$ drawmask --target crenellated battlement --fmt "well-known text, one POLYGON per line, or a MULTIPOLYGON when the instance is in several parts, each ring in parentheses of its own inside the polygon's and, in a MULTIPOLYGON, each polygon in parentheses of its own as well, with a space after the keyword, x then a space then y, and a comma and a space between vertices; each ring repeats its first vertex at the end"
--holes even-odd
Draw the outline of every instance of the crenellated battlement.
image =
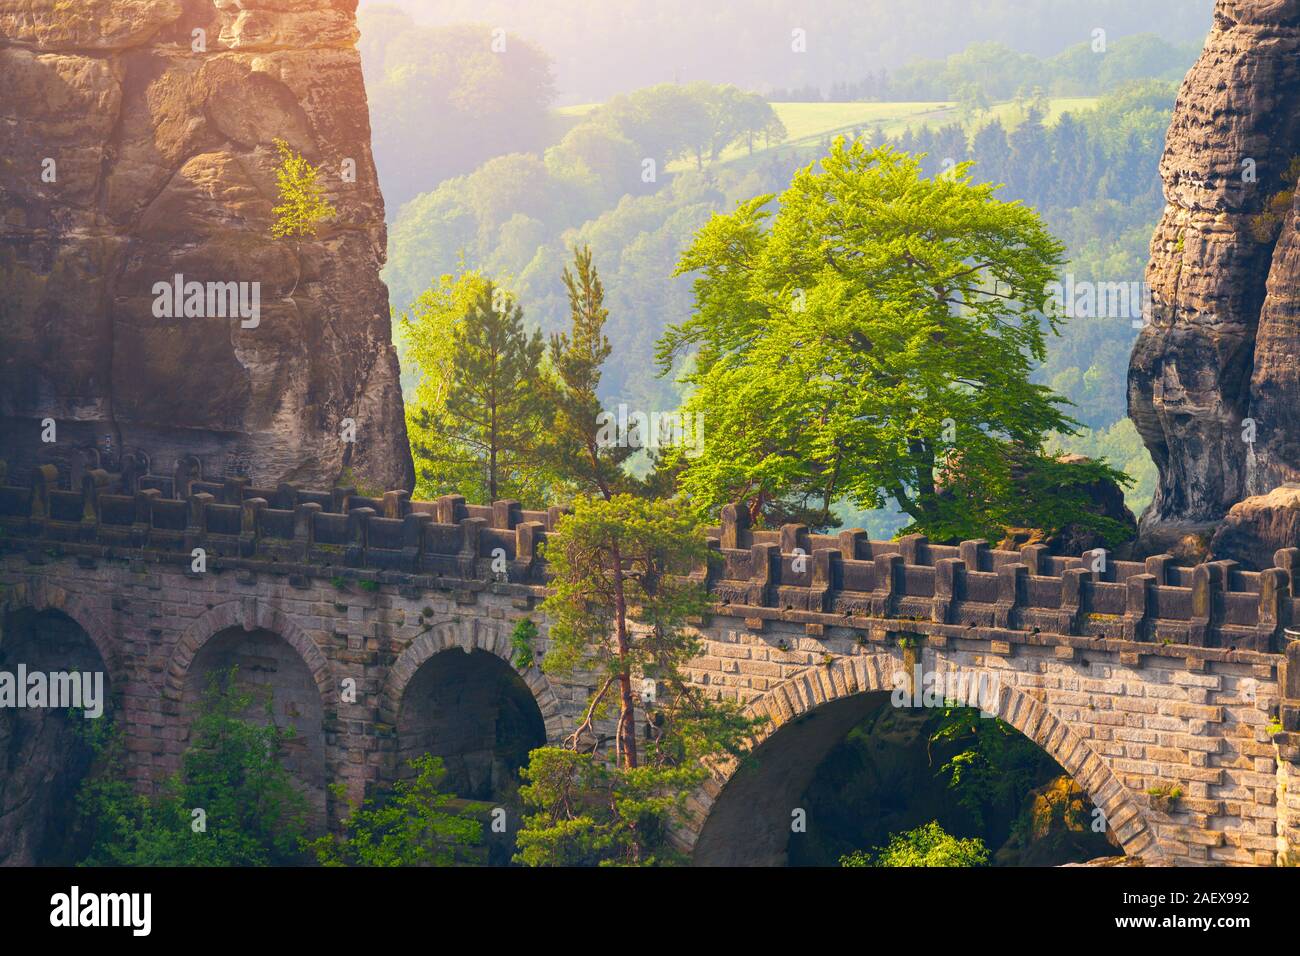
MULTIPOLYGON (((1140 643, 1276 653, 1285 650, 1285 629, 1300 618, 1292 584, 1300 549, 1278 550, 1273 568, 1258 573, 1244 570, 1231 560, 1180 567, 1169 554, 1138 561, 1113 560, 1101 550, 1078 557, 1053 556, 1045 545, 1027 545, 1018 551, 994 550, 982 539, 940 546, 917 534, 894 541, 873 541, 860 529, 822 536, 794 523, 775 530, 752 529, 744 508, 725 506, 708 540, 715 558, 696 572, 717 599, 717 612, 761 622, 765 619, 801 620, 812 626, 863 626, 862 620, 906 620, 919 631, 938 633, 953 625, 1038 634, 1107 638, 1140 643)), ((152 555, 154 560, 188 561, 198 547, 211 559, 261 563, 285 573, 342 568, 539 588, 546 584, 544 544, 561 519, 562 509, 525 510, 513 499, 475 506, 457 494, 419 502, 402 490, 367 497, 348 487, 312 491, 289 483, 264 489, 241 477, 206 477, 197 458, 182 459, 170 475, 154 474, 139 456, 127 456, 121 473, 86 467, 62 486, 56 465, 35 468, 29 487, 0 485, 0 524, 11 541, 96 549, 104 558, 152 555)))
MULTIPOLYGON (((940 546, 919 535, 877 542, 858 529, 825 536, 793 523, 774 530, 752 528, 745 508, 731 505, 707 534, 712 557, 693 571, 714 596, 712 613, 690 624, 701 648, 686 670, 690 681, 767 719, 764 733, 796 752, 822 752, 842 737, 857 710, 917 669, 976 673, 1000 687, 994 712, 1061 761, 1103 812, 1126 854, 1185 862, 1266 863, 1289 858, 1300 843, 1300 803, 1283 788, 1300 765, 1300 643, 1286 630, 1298 617, 1291 586, 1298 551, 1278 551, 1275 568, 1254 574, 1222 560, 1186 569, 1166 554, 1135 563, 1095 552, 1075 558, 1053 556, 1040 544, 1005 552, 978 540, 940 546), (1181 806, 1171 812, 1149 805, 1148 790, 1173 784, 1185 790, 1181 806), (824 722, 799 720, 833 702, 824 722)), ((538 706, 536 740, 559 741, 583 718, 591 688, 542 670, 551 624, 536 608, 548 581, 545 547, 564 512, 526 510, 513 500, 478 506, 453 495, 417 502, 404 490, 366 496, 354 488, 260 487, 244 477, 208 477, 193 457, 160 475, 136 452, 112 473, 90 457, 77 466, 39 465, 24 485, 0 480, 0 613, 23 654, 34 615, 57 611, 84 632, 121 701, 140 785, 174 770, 185 739, 185 703, 233 653, 267 683, 306 743, 301 768, 326 809, 325 782, 344 782, 354 800, 377 782, 394 780, 402 755, 438 740, 469 761, 488 760, 493 749, 472 728, 496 726, 494 689, 509 670, 538 706), (511 623, 527 614, 538 618, 532 663, 519 662, 511 623), (341 701, 345 679, 361 692, 341 701)), ((765 811, 742 785, 728 797, 724 777, 693 797, 691 829, 682 837, 703 862, 778 860, 789 823, 787 801, 765 811), (756 839, 733 839, 757 818, 756 839)), ((806 778, 778 775, 769 792, 806 785, 806 778)))

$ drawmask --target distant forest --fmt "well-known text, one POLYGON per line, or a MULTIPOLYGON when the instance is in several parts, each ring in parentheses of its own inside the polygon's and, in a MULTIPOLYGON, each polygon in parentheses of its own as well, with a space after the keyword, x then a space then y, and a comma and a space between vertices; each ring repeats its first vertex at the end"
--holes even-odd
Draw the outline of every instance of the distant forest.
MULTIPOLYGON (((679 322, 691 312, 691 279, 670 277, 691 237, 714 213, 733 210, 739 200, 784 190, 797 170, 816 161, 839 134, 929 155, 924 167, 931 176, 969 159, 976 180, 1005 184, 1003 195, 1035 206, 1069 251, 1071 276, 1078 282, 1135 283, 1143 279, 1149 240, 1163 203, 1157 169, 1178 83, 1196 51, 1152 34, 1111 37, 1103 54, 1077 42, 1040 58, 977 42, 946 58, 914 63, 888 73, 889 96, 858 89, 859 100, 882 102, 819 121, 827 130, 810 134, 829 106, 823 100, 855 91, 827 86, 819 103, 780 103, 733 83, 656 83, 578 110, 555 108, 560 67, 540 44, 511 38, 508 56, 493 54, 483 25, 423 26, 393 7, 366 7, 360 20, 377 160, 390 212, 388 282, 396 318, 442 275, 477 269, 516 294, 526 323, 550 333, 566 322, 567 298, 560 277, 574 245, 589 245, 605 283, 612 351, 600 389, 604 402, 654 410, 674 409, 683 397, 672 379, 656 376, 653 345, 670 322, 679 322), (902 90, 922 103, 894 107, 902 90)), ((1071 412, 1090 432, 1064 441, 1061 448, 1107 459, 1138 480, 1127 496, 1136 511, 1151 496, 1154 468, 1125 414, 1126 360, 1137 332, 1128 316, 1068 320, 1035 377, 1075 403, 1071 412)), ((876 514, 851 516, 877 534, 893 533, 895 518, 876 514)), ((1174 23, 1165 4, 1142 27, 1174 23)), ((874 83, 866 56, 855 82, 874 83)))
MULTIPOLYGON (((978 43, 996 42, 1024 54, 1047 59, 1091 37, 1094 29, 1103 28, 1111 39, 1152 31, 1173 45, 1201 44, 1212 21, 1213 0, 943 0, 759 0, 736 4, 673 0, 381 0, 412 13, 420 23, 438 26, 479 22, 535 44, 554 58, 558 104, 598 102, 655 83, 702 81, 733 84, 757 92, 814 86, 828 93, 836 83, 853 83, 883 68, 889 71, 923 60, 941 60, 978 43), (805 30, 808 52, 796 55, 790 48, 793 29, 805 30)), ((363 0, 362 12, 379 5, 363 0)))

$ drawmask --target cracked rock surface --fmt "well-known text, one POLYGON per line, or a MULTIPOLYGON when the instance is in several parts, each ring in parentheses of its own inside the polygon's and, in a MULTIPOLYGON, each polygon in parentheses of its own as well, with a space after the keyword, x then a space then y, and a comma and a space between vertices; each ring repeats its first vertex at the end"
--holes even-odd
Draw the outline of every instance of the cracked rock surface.
POLYGON ((410 489, 413 484, 386 289, 378 277, 385 255, 384 209, 371 154, 368 109, 356 45, 354 0, 0 0, 0 228, 0 456, 10 460, 12 481, 37 462, 67 458, 77 448, 96 447, 108 466, 124 451, 143 450, 163 473, 182 455, 198 455, 209 471, 249 475, 258 485, 290 480, 329 484, 346 468, 369 485, 410 489), (327 200, 338 212, 312 239, 272 240, 279 137, 317 167, 327 200), (154 285, 181 275, 185 281, 259 284, 260 323, 246 329, 238 316, 156 318, 154 285), (58 422, 57 443, 40 442, 42 418, 58 422), (340 441, 345 418, 356 421, 356 443, 340 441))
POLYGON ((1153 240, 1147 278, 1153 293, 1150 321, 1135 345, 1129 372, 1129 412, 1161 472, 1154 502, 1142 518, 1142 534, 1154 551, 1187 532, 1208 532, 1235 503, 1300 478, 1300 261, 1293 162, 1300 154, 1300 0, 1220 0, 1203 54, 1182 85, 1161 164, 1167 207, 1153 240))

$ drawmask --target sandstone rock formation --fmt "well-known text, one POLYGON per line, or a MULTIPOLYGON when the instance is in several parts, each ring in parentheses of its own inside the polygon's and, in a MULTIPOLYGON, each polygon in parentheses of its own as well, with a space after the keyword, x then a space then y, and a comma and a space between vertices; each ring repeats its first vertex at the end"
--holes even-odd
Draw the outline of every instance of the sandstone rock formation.
MULTIPOLYGON (((1125 503, 1123 487, 1109 478, 1100 478, 1077 487, 1085 504, 1085 510, 1097 517, 1116 523, 1126 529, 1124 543, 1118 547, 1097 529, 1083 522, 1073 522, 1051 534, 1040 528, 1027 527, 1024 521, 1005 529, 1005 536, 997 547, 1007 550, 1018 550, 1026 544, 1046 544, 1054 555, 1079 556, 1092 549, 1109 547, 1126 554, 1137 531, 1137 520, 1125 503)), ((1075 454, 1064 454, 1056 457, 1059 462, 1080 466, 1089 464, 1092 460, 1086 456, 1075 454)), ((1026 479, 1024 468, 1017 468, 1012 470, 1014 479, 1024 488, 1023 495, 1028 496, 1031 492, 1022 484, 1026 479)))
POLYGON ((1086 794, 1070 776, 1062 774, 1031 790, 1024 801, 1018 826, 1012 828, 1011 836, 993 855, 994 866, 1015 866, 1104 865, 1103 860, 1124 858, 1118 842, 1109 831, 1094 832, 1094 808, 1086 794), (1088 859, 1088 864, 1071 864, 1066 861, 1088 859))
POLYGON ((1152 291, 1150 323, 1140 332, 1129 372, 1129 412, 1161 472, 1155 499, 1142 521, 1142 534, 1156 550, 1189 533, 1207 533, 1234 503, 1300 477, 1300 325, 1300 255, 1293 161, 1300 153, 1300 0, 1218 0, 1213 29, 1200 60, 1188 75, 1180 92, 1161 165, 1168 207, 1153 239, 1148 278, 1152 291))
POLYGON ((368 110, 357 51, 353 0, 0 0, 0 228, 0 457, 10 458, 14 474, 92 445, 111 463, 136 447, 149 453, 159 470, 188 453, 268 485, 285 479, 329 483, 347 468, 364 483, 390 488, 413 487, 386 289, 377 276, 386 252, 383 206, 371 154, 368 110), (318 167, 326 196, 337 212, 311 240, 274 240, 270 233, 277 196, 277 137, 318 167), (254 328, 242 317, 155 317, 155 285, 177 277, 204 283, 246 283, 260 295, 260 320, 254 328), (41 442, 41 419, 55 419, 57 442, 41 442), (340 440, 345 418, 356 421, 355 443, 340 440))
POLYGON ((1294 547, 1300 539, 1300 484, 1288 484, 1275 489, 1267 495, 1252 496, 1234 505, 1214 535, 1209 548, 1216 559, 1228 558, 1236 560, 1249 570, 1264 570, 1274 566, 1276 550, 1294 547))

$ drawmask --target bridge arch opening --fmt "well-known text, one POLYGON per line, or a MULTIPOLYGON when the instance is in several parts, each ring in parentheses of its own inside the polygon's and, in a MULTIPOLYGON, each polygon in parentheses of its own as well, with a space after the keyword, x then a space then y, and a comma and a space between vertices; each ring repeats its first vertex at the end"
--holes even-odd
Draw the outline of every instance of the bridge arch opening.
POLYGON ((892 837, 937 822, 946 834, 962 839, 979 838, 987 848, 991 865, 1056 865, 1124 854, 1087 795, 1054 757, 1011 725, 973 708, 896 706, 889 690, 869 689, 847 694, 809 707, 762 738, 751 754, 720 787, 699 827, 692 854, 696 866, 836 866, 844 855, 885 847, 892 837), (980 759, 992 747, 996 752, 993 766, 980 767, 980 759))
POLYGON ((308 801, 311 825, 318 827, 325 823, 327 802, 324 715, 320 691, 311 670, 295 648, 275 632, 260 627, 250 631, 237 626, 219 631, 203 644, 186 673, 181 699, 186 718, 185 743, 189 743, 193 717, 198 713, 204 693, 215 680, 220 685, 233 670, 236 690, 252 699, 242 718, 254 723, 294 729, 293 736, 286 741, 281 759, 308 801))
POLYGON ((80 783, 90 769, 94 754, 86 733, 90 719, 111 720, 113 715, 108 667, 88 632, 75 620, 59 610, 24 608, 5 613, 0 632, 0 669, 11 682, 12 693, 22 693, 34 685, 23 687, 18 675, 46 675, 46 706, 0 706, 0 865, 72 865, 88 851, 88 832, 74 824, 79 818, 75 802, 80 783), (52 675, 82 675, 83 691, 75 693, 83 710, 101 710, 99 718, 88 718, 66 705, 73 685, 60 679, 60 692, 54 696, 52 675))
POLYGON ((483 801, 506 810, 507 833, 500 835, 485 827, 489 863, 509 863, 522 808, 518 795, 520 768, 527 764, 530 751, 546 744, 546 730, 542 713, 527 683, 505 660, 486 650, 452 647, 431 655, 418 669, 402 693, 397 719, 399 775, 410 776, 409 761, 426 753, 441 759, 446 770, 443 788, 464 800, 483 801))
POLYGON ((487 651, 452 648, 431 656, 416 673, 404 692, 398 719, 399 758, 402 764, 425 753, 441 758, 447 771, 445 786, 460 797, 473 800, 491 800, 513 789, 531 750, 544 745, 547 737, 541 712, 525 681, 502 659, 487 651))

